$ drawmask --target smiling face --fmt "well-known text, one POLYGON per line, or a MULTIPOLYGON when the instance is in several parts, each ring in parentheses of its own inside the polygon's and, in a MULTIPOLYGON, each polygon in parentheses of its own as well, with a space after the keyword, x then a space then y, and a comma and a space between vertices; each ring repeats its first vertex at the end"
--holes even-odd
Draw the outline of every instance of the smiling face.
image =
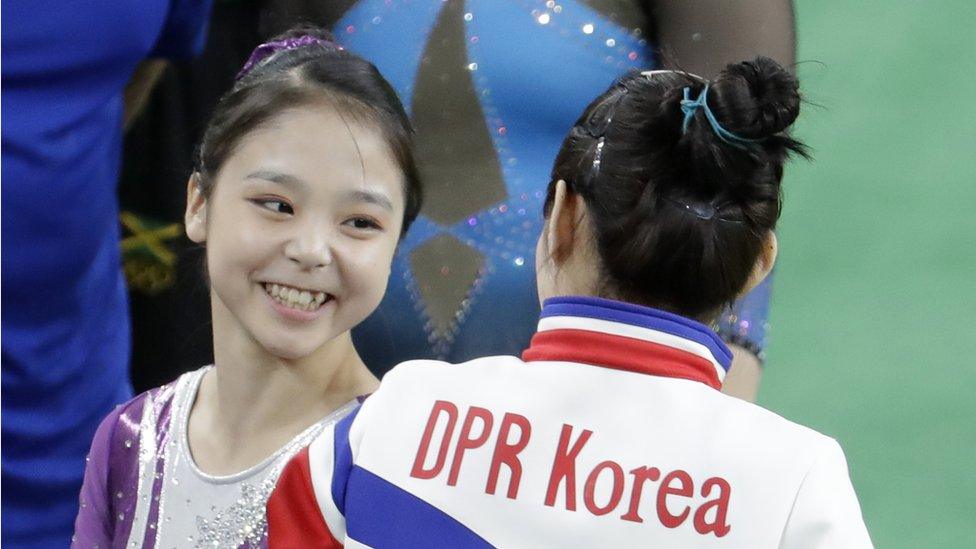
POLYGON ((243 138, 221 168, 208 199, 191 180, 186 217, 187 235, 196 242, 206 242, 208 271, 211 284, 215 336, 230 340, 234 333, 254 342, 274 357, 294 360, 309 356, 365 319, 377 307, 384 293, 405 210, 402 172, 378 129, 339 113, 328 104, 286 110, 243 138))

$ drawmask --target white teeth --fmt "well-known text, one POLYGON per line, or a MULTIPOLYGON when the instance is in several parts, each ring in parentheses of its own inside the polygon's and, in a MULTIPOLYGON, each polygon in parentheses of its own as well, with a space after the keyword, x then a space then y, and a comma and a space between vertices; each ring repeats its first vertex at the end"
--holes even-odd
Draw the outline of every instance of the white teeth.
POLYGON ((277 301, 291 308, 307 311, 311 311, 320 307, 324 303, 328 296, 325 292, 314 292, 306 290, 300 290, 276 284, 265 284, 265 291, 277 301))

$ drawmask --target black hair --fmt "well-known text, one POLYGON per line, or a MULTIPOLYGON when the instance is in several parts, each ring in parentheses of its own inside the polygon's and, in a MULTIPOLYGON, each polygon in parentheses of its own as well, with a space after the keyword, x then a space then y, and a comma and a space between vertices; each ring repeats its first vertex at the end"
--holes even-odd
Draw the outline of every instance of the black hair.
POLYGON ((401 237, 418 215, 422 204, 422 188, 413 152, 413 129, 401 103, 392 87, 371 63, 335 45, 330 34, 321 28, 303 23, 275 37, 272 41, 311 37, 324 41, 278 51, 257 63, 237 79, 231 90, 220 99, 208 124, 197 151, 195 168, 203 194, 209 197, 220 168, 247 134, 287 109, 327 100, 343 113, 374 125, 379 129, 404 176, 405 208, 401 237))
POLYGON ((756 263, 765 237, 775 226, 781 211, 783 166, 791 151, 807 157, 805 146, 784 133, 799 114, 800 98, 797 79, 770 58, 759 57, 752 61, 731 64, 708 86, 707 103, 718 122, 729 132, 757 142, 746 144, 725 142, 712 128, 702 109, 697 109, 684 132, 683 90, 689 87, 689 98, 697 99, 707 82, 684 72, 628 73, 588 106, 562 144, 553 168, 544 213, 550 215, 557 180, 565 180, 570 191, 584 198, 603 272, 599 295, 656 307, 692 318, 710 320, 741 293, 756 263))

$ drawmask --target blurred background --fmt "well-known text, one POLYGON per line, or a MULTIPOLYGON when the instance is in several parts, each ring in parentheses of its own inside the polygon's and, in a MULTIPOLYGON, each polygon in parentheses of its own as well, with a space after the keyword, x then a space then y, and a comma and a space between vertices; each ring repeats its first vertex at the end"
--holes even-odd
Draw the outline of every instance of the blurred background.
POLYGON ((810 102, 795 132, 813 147, 815 162, 795 164, 789 172, 780 235, 781 253, 772 305, 770 345, 759 403, 788 417, 836 437, 844 447, 869 530, 878 547, 976 547, 976 404, 972 357, 964 346, 976 340, 976 103, 976 45, 971 38, 976 17, 976 4, 964 1, 909 2, 797 0, 796 5, 800 80, 810 102))

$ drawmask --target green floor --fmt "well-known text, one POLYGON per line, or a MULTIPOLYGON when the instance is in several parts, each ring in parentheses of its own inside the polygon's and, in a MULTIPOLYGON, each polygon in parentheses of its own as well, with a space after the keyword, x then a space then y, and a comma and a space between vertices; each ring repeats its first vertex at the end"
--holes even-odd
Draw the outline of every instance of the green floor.
POLYGON ((801 81, 809 101, 796 133, 814 148, 815 162, 795 164, 786 181, 786 205, 780 231, 781 252, 774 297, 768 367, 760 397, 761 404, 837 438, 845 448, 869 529, 878 548, 976 547, 976 406, 972 343, 976 343, 976 3, 969 1, 881 1, 797 0, 799 52, 801 81))

